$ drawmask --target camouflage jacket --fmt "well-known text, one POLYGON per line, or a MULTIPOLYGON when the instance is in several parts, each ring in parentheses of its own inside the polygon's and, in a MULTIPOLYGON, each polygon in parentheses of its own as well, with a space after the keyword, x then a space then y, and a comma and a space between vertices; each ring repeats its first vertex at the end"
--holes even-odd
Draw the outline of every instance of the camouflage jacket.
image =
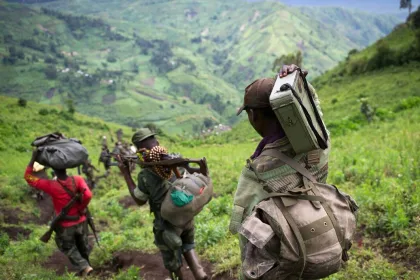
POLYGON ((163 179, 159 176, 150 168, 143 168, 138 175, 138 185, 134 192, 135 196, 140 200, 145 201, 149 201, 150 211, 156 214, 160 212, 161 205, 170 186, 170 182, 163 179))
MULTIPOLYGON (((252 161, 248 160, 246 165, 242 171, 234 198, 234 203, 230 225, 230 232, 236 233, 243 220, 250 214, 255 205, 265 198, 269 192, 286 192, 303 184, 302 176, 293 169, 278 159, 269 156, 261 155, 252 161)), ((297 155, 294 152, 290 143, 286 136, 270 144, 266 145, 264 149, 277 149, 301 163, 305 163, 311 173, 316 176, 318 182, 325 182, 328 174, 328 159, 329 149, 323 151, 318 150, 308 153, 297 155)))
MULTIPOLYGON (((252 161, 249 159, 242 171, 234 198, 234 204, 229 228, 232 233, 236 234, 241 226, 243 221, 251 214, 253 209, 258 203, 266 198, 269 193, 276 192, 286 192, 297 187, 303 186, 303 177, 293 169, 276 158, 262 154, 252 161)), ((270 149, 278 149, 288 156, 293 158, 300 163, 305 165, 320 183, 326 182, 328 171, 328 159, 329 149, 312 151, 308 153, 296 155, 293 150, 288 138, 285 137, 263 147, 263 151, 270 149)), ((241 261, 246 267, 249 263, 249 257, 251 257, 253 264, 268 264, 267 259, 258 259, 262 256, 245 256, 245 251, 246 239, 240 234, 241 261)), ((276 245, 268 247, 275 247, 277 251, 280 249, 278 239, 272 239, 276 245)))

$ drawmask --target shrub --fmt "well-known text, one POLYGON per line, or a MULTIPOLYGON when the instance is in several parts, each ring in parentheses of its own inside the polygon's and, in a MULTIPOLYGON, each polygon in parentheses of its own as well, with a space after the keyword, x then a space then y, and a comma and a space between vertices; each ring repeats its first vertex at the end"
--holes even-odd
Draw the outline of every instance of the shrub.
POLYGON ((76 110, 75 109, 74 103, 72 99, 68 99, 66 102, 67 108, 68 113, 73 114, 74 114, 76 110))
POLYGON ((418 29, 420 29, 420 6, 417 11, 413 13, 410 17, 413 28, 418 29))
POLYGON ((130 266, 126 271, 123 271, 119 273, 119 274, 115 276, 115 280, 134 280, 141 279, 139 275, 140 271, 139 273, 140 269, 138 267, 134 266, 130 266))
POLYGON ((0 234, 0 255, 2 255, 6 250, 9 245, 10 242, 9 237, 7 234, 8 233, 3 232, 1 233, 0 234))
POLYGON ((352 55, 357 54, 359 51, 357 49, 353 49, 351 50, 350 50, 347 56, 346 60, 348 61, 352 55))
POLYGON ((373 70, 385 68, 385 67, 393 65, 397 62, 396 59, 396 54, 391 50, 389 46, 385 41, 381 40, 379 40, 376 47, 376 52, 374 56, 370 59, 367 65, 367 70, 373 70))
POLYGON ((26 196, 29 191, 29 187, 24 186, 23 188, 22 185, 15 185, 9 184, 11 185, 6 185, 1 187, 0 192, 0 197, 2 201, 10 203, 14 205, 20 203, 24 202, 27 198, 26 196))
POLYGON ((395 107, 394 111, 397 112, 413 108, 419 106, 420 106, 420 97, 418 96, 413 96, 404 99, 400 101, 400 103, 395 107))
POLYGON ((375 116, 382 120, 390 120, 395 119, 395 117, 394 113, 390 110, 382 108, 377 108, 375 112, 375 116))
POLYGON ((360 59, 358 60, 354 60, 350 62, 348 68, 348 72, 350 75, 360 73, 365 71, 366 69, 366 64, 367 64, 366 60, 360 59))
POLYGON ((57 64, 57 60, 49 56, 47 56, 46 58, 45 56, 44 62, 48 64, 57 64))
POLYGON ((18 102, 18 106, 22 107, 26 107, 27 103, 27 100, 23 98, 19 98, 18 102))
POLYGON ((44 109, 40 109, 38 113, 39 113, 39 114, 44 116, 49 114, 49 111, 47 109, 43 108, 44 109))
POLYGON ((107 58, 107 61, 110 63, 115 63, 117 60, 115 56, 111 55, 110 54, 107 58))
POLYGON ((44 69, 44 73, 47 78, 52 80, 56 79, 58 75, 57 76, 57 71, 55 66, 54 65, 50 65, 48 66, 44 69))
POLYGON ((6 43, 12 43, 14 39, 13 40, 13 35, 11 34, 6 34, 4 35, 3 36, 3 42, 6 43))

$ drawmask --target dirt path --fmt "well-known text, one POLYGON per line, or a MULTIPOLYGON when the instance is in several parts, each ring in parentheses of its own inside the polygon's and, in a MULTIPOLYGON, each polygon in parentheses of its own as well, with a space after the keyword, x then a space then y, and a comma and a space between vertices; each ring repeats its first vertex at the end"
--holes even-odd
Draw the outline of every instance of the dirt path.
MULTIPOLYGON (((155 254, 148 254, 137 251, 125 251, 123 252, 118 252, 114 253, 112 261, 101 267, 95 269, 94 275, 104 279, 108 278, 115 274, 120 270, 124 270, 132 266, 140 267, 140 275, 146 280, 163 280, 168 277, 167 273, 163 265, 161 257, 159 253, 155 254)), ((57 251, 43 264, 44 267, 56 271, 58 275, 63 275, 66 271, 75 272, 65 255, 57 251)), ((184 262, 183 270, 184 280, 194 280, 193 276, 191 272, 184 262)), ((235 279, 226 274, 213 276, 212 280, 231 280, 235 279)), ((208 274, 212 274, 212 264, 208 262, 203 262, 204 269, 208 274)))
POLYGON ((51 197, 48 195, 44 194, 44 198, 42 200, 38 200, 37 203, 37 205, 41 213, 39 218, 37 219, 36 223, 39 224, 49 224, 47 223, 51 220, 53 213, 53 206, 51 197))
POLYGON ((47 224, 51 218, 53 209, 51 198, 47 196, 42 200, 36 202, 37 206, 40 210, 40 215, 39 217, 32 213, 27 213, 18 208, 8 207, 0 207, 0 221, 4 222, 4 224, 0 226, 0 232, 4 232, 8 234, 9 238, 13 240, 17 240, 20 238, 27 238, 32 231, 21 226, 23 224, 32 224, 30 223, 41 225, 47 224))
POLYGON ((4 232, 5 233, 8 235, 11 240, 18 240, 21 238, 25 239, 30 235, 31 231, 31 230, 16 226, 8 226, 6 227, 0 226, 0 233, 4 232))

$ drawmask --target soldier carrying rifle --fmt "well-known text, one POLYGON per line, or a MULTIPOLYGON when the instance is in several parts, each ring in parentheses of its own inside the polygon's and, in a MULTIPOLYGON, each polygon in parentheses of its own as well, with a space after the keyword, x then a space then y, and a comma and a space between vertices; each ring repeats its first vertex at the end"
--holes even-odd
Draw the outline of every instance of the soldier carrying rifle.
MULTIPOLYGON (((171 183, 175 181, 176 177, 171 173, 170 168, 179 177, 177 166, 185 167, 188 171, 192 173, 201 171, 188 167, 188 160, 179 158, 172 160, 164 160, 161 162, 178 162, 167 168, 155 168, 143 162, 143 167, 138 176, 138 182, 137 186, 131 177, 129 167, 130 159, 137 160, 132 156, 127 156, 118 154, 114 154, 114 158, 119 162, 119 168, 127 183, 130 194, 138 205, 142 205, 149 201, 150 211, 154 213, 153 231, 155 240, 155 244, 159 249, 161 253, 165 267, 170 273, 171 279, 182 280, 183 278, 181 271, 182 261, 182 254, 190 267, 194 275, 195 279, 200 280, 209 279, 199 262, 198 257, 194 250, 195 245, 194 240, 194 225, 193 218, 181 227, 174 226, 173 221, 166 220, 162 217, 164 213, 163 208, 164 199, 169 190, 171 183)), ((133 143, 139 151, 148 150, 150 155, 152 150, 157 152, 153 155, 161 156, 158 151, 165 150, 159 144, 153 133, 147 128, 143 128, 134 134, 132 138, 133 143)), ((203 165, 202 169, 206 169, 207 165, 203 165)), ((202 173, 207 174, 207 172, 202 170, 202 173)))
POLYGON ((92 191, 96 186, 96 180, 98 180, 94 178, 94 171, 99 172, 99 170, 93 165, 92 164, 90 159, 85 160, 82 165, 77 167, 79 176, 82 172, 86 177, 88 186, 92 191))
POLYGON ((51 228, 40 240, 47 242, 51 235, 52 231, 55 231, 55 241, 60 251, 66 255, 77 270, 79 275, 84 276, 89 275, 92 271, 89 260, 88 229, 87 219, 88 221, 87 207, 92 197, 92 193, 83 178, 79 176, 68 176, 65 169, 53 169, 57 179, 53 180, 44 179, 40 178, 34 174, 33 166, 38 154, 38 150, 35 150, 25 172, 24 178, 29 185, 48 194, 52 197, 56 218, 52 221, 51 228))

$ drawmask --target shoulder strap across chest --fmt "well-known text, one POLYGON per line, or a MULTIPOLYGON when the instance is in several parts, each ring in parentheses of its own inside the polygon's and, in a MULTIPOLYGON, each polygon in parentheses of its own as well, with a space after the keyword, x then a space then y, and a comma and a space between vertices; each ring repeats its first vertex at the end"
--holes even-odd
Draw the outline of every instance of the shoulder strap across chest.
POLYGON ((317 181, 315 177, 304 167, 295 160, 289 157, 283 153, 279 150, 275 149, 266 149, 260 154, 262 155, 274 157, 282 161, 289 166, 305 177, 310 181, 314 183, 318 182, 317 181))
POLYGON ((66 186, 59 180, 57 178, 57 181, 60 185, 70 196, 71 197, 73 198, 76 194, 76 186, 75 181, 73 176, 71 176, 72 184, 73 190, 71 190, 66 186))

